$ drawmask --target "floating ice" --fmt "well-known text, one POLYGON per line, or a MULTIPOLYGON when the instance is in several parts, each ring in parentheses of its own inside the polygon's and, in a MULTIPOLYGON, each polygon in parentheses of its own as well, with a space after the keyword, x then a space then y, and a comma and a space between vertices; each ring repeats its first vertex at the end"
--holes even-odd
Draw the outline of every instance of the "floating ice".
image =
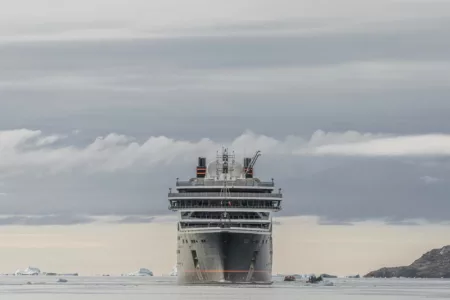
POLYGON ((153 276, 153 272, 148 269, 144 268, 140 268, 137 272, 134 272, 123 275, 125 276, 153 276))
POLYGON ((313 274, 295 274, 291 276, 295 277, 295 279, 300 280, 307 280, 311 277, 315 275, 313 274))
POLYGON ((36 276, 41 274, 41 273, 40 269, 33 267, 29 267, 24 270, 22 270, 18 269, 14 274, 16 276, 36 276))
POLYGON ((170 276, 177 276, 177 266, 174 266, 171 273, 170 272, 170 276))

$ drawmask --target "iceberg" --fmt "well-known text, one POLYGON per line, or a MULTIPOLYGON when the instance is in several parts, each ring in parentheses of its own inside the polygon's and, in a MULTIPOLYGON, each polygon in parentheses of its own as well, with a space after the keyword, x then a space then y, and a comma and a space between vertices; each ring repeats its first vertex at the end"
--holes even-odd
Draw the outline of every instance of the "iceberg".
POLYGON ((307 280, 313 276, 315 275, 313 274, 295 274, 293 275, 296 279, 303 280, 307 280))
POLYGON ((125 276, 153 276, 153 272, 148 269, 144 268, 140 268, 137 272, 134 272, 126 274, 125 276))
POLYGON ((170 274, 170 276, 177 276, 177 266, 174 266, 170 274))
POLYGON ((18 269, 14 274, 16 276, 36 276, 41 274, 41 273, 40 269, 33 267, 29 267, 24 270, 22 270, 18 269))

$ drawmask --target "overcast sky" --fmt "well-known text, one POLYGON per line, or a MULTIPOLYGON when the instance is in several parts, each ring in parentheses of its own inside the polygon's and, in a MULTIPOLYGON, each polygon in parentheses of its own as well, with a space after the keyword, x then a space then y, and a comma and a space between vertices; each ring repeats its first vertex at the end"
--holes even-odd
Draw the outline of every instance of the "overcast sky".
MULTIPOLYGON (((450 38, 450 1, 408 0, 275 1, 271 0, 239 1, 199 0, 194 1, 100 0, 58 1, 0 1, 0 191, 0 210, 5 217, 0 224, 61 224, 89 223, 91 215, 167 215, 167 192, 177 177, 188 178, 194 174, 197 155, 211 156, 222 145, 233 147, 241 158, 259 149, 263 152, 254 172, 264 180, 274 178, 285 194, 283 215, 317 215, 327 224, 341 224, 357 220, 380 219, 399 225, 413 218, 443 223, 450 220, 450 38)), ((151 222, 149 218, 125 217, 121 222, 151 222)))

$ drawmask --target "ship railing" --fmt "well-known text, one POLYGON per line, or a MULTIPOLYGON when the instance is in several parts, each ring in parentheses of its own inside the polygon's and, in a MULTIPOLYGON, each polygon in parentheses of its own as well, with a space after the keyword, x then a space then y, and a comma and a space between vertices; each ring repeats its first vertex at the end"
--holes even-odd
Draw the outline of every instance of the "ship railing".
MULTIPOLYGON (((226 181, 177 181, 176 186, 182 186, 180 187, 189 186, 224 186, 226 181)), ((274 183, 272 182, 267 182, 247 181, 227 181, 227 186, 249 186, 270 187, 274 187, 274 183)))
POLYGON ((169 193, 168 196, 169 198, 182 197, 190 197, 188 198, 197 197, 234 197, 239 198, 243 197, 252 198, 282 198, 282 194, 276 193, 256 193, 234 192, 229 193, 209 192, 187 192, 185 193, 169 193))
POLYGON ((197 221, 201 222, 209 220, 218 220, 237 221, 235 222, 242 221, 268 221, 270 217, 232 217, 226 218, 219 216, 214 216, 198 217, 186 216, 182 216, 181 218, 182 220, 191 221, 197 221))
POLYGON ((169 205, 168 209, 171 210, 193 209, 219 209, 223 208, 230 209, 255 209, 276 210, 281 210, 281 206, 280 204, 272 205, 269 204, 265 205, 246 205, 248 206, 240 205, 206 205, 191 205, 175 204, 171 204, 173 205, 169 205))
POLYGON ((183 218, 182 221, 186 223, 201 223, 201 224, 205 223, 220 222, 224 222, 236 224, 241 224, 239 223, 246 224, 263 224, 270 223, 270 220, 252 219, 227 219, 223 218, 219 219, 214 218, 208 219, 187 219, 183 218))

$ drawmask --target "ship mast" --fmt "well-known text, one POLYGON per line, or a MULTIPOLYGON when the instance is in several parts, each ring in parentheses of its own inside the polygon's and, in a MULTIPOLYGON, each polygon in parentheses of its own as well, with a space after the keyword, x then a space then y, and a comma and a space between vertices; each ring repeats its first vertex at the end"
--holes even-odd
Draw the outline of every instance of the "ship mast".
MULTIPOLYGON (((234 151, 232 156, 231 154, 232 162, 231 166, 228 164, 230 156, 228 153, 228 149, 223 147, 222 150, 222 154, 220 158, 218 155, 216 163, 217 162, 218 163, 217 167, 219 167, 220 166, 219 161, 221 161, 222 162, 221 169, 223 176, 223 182, 224 184, 222 188, 220 193, 223 198, 225 202, 223 217, 226 220, 230 221, 228 217, 227 209, 228 201, 228 197, 230 194, 230 190, 228 186, 228 177, 231 181, 232 179, 232 173, 234 169, 235 160, 234 153, 234 151)), ((219 168, 215 168, 217 169, 217 173, 219 174, 219 168)))

